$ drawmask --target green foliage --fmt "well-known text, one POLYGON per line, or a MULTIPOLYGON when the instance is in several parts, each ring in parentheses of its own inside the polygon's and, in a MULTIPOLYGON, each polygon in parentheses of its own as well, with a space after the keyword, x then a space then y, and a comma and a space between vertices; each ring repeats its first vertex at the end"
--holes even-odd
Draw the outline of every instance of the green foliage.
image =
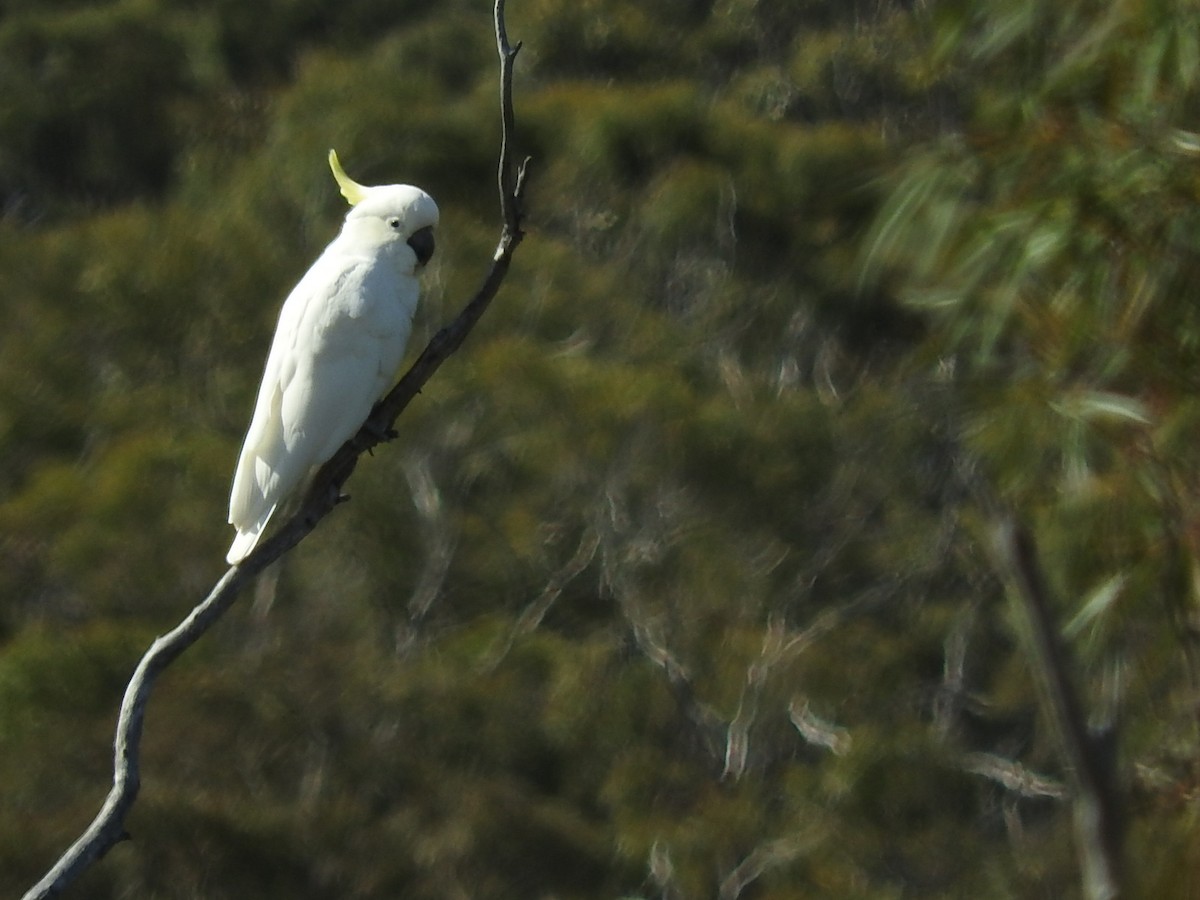
MULTIPOLYGON (((79 886, 80 897, 989 897, 1078 895, 1066 777, 989 550, 995 507, 1015 508, 1032 526, 1090 710, 1119 716, 1121 772, 1127 773, 1130 880, 1145 896, 1185 896, 1194 864, 1196 477, 1195 306, 1196 19, 1188 3, 886 3, 531 0, 511 3, 521 153, 532 154, 528 238, 496 304, 399 423, 400 439, 358 467, 347 503, 162 678, 146 719, 144 788, 122 843, 79 886)), ((111 732, 122 686, 141 648, 200 599, 221 571, 227 482, 281 298, 332 234, 344 209, 322 160, 333 145, 357 180, 421 183, 443 207, 438 256, 428 271, 413 343, 431 336, 478 285, 496 242, 496 68, 489 10, 473 3, 26 2, 0 16, 0 449, 0 885, 11 895, 29 886, 89 820, 107 788, 111 732)))
POLYGON ((50 205, 53 194, 64 190, 75 196, 112 200, 162 191, 170 178, 176 146, 174 116, 183 99, 200 88, 205 73, 189 65, 190 50, 184 22, 138 4, 124 3, 107 8, 69 11, 32 11, 6 17, 0 26, 0 89, 7 98, 0 116, 0 138, 6 150, 0 158, 0 192, 12 203, 29 204, 37 214, 50 205))
MULTIPOLYGON (((929 143, 897 169, 865 255, 879 276, 935 322, 928 353, 939 358, 961 406, 959 437, 996 500, 1031 518, 1084 680, 1088 702, 1102 718, 1122 709, 1122 753, 1149 775, 1135 787, 1166 830, 1191 828, 1190 818, 1177 812, 1171 794, 1191 778, 1195 719, 1184 697, 1194 689, 1194 636, 1185 623, 1195 602, 1194 442, 1177 443, 1179 423, 1191 418, 1198 326, 1190 293, 1195 267, 1195 150, 1188 135, 1197 99, 1195 52, 1199 23, 1190 4, 1099 5, 1079 2, 1052 11, 1033 3, 986 10, 973 4, 947 4, 940 12, 940 45, 980 85, 962 130, 929 143), (1000 76, 1020 82, 1020 91, 1000 86, 1000 76)), ((1147 895, 1185 896, 1184 855, 1175 849, 1159 859, 1172 873, 1147 895)))

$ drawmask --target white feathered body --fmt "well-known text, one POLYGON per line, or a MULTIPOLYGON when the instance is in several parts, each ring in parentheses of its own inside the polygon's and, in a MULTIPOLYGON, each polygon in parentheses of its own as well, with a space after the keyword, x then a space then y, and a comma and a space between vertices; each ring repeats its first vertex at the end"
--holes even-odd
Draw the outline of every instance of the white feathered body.
POLYGON ((416 253, 404 239, 414 230, 432 224, 429 214, 408 222, 397 240, 395 216, 374 215, 364 202, 349 214, 345 226, 289 294, 282 308, 251 421, 238 461, 230 497, 229 520, 239 531, 226 559, 235 564, 253 549, 275 508, 362 426, 372 407, 389 386, 403 358, 419 296, 416 253))

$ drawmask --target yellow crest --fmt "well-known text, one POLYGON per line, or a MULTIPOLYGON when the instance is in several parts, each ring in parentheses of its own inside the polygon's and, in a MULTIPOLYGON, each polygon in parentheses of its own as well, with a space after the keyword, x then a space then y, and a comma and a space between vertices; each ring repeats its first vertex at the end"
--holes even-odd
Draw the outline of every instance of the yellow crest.
POLYGON ((341 165, 335 150, 330 149, 328 159, 330 167, 342 194, 352 207, 361 201, 367 196, 368 188, 352 180, 345 172, 341 165))

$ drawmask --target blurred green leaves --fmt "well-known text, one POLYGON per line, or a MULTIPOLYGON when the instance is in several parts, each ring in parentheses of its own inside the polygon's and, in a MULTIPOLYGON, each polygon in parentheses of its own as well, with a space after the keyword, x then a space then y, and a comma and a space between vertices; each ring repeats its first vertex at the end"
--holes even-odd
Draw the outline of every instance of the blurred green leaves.
MULTIPOLYGON (((529 235, 498 303, 401 421, 399 441, 361 465, 337 514, 165 678, 148 714, 146 785, 124 844, 91 877, 88 896, 490 897, 733 896, 947 897, 1070 896, 1077 881, 1064 805, 985 772, 1063 779, 988 553, 990 503, 1015 507, 1031 521, 1093 708, 1121 707, 1133 847, 1155 857, 1155 896, 1184 896, 1193 786, 1196 356, 1196 17, 1186 3, 877 3, 513 2, 520 151, 532 153, 529 235)), ((476 4, 125 2, 8 5, 0 21, 0 520, 0 767, 12 787, 0 800, 0 884, 23 889, 86 822, 104 789, 118 691, 144 641, 181 617, 219 575, 227 481, 280 302, 345 211, 322 161, 333 145, 357 180, 421 183, 444 209, 438 256, 428 272, 415 341, 432 334, 477 285, 495 244, 496 89, 490 16, 476 4)))

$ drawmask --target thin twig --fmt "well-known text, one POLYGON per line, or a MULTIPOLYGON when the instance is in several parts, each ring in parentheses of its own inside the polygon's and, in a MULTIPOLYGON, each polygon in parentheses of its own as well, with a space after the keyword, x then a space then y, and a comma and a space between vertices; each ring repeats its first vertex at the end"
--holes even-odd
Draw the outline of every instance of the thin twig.
POLYGON ((227 571, 204 600, 173 630, 157 638, 139 662, 125 693, 115 733, 113 786, 94 821, 22 900, 43 900, 58 895, 113 847, 128 837, 123 823, 140 790, 140 746, 146 706, 157 676, 208 630, 232 604, 244 586, 256 575, 299 543, 344 498, 340 490, 353 471, 360 456, 388 438, 396 420, 437 369, 458 349, 497 293, 523 236, 522 225, 526 159, 515 170, 510 157, 514 118, 511 92, 513 63, 519 47, 509 47, 504 22, 504 0, 497 0, 494 12, 501 71, 501 110, 503 133, 499 168, 503 230, 489 272, 475 295, 452 323, 438 332, 395 387, 376 406, 362 428, 318 471, 298 511, 269 539, 261 543, 243 562, 227 571))
POLYGON ((511 142, 515 131, 513 106, 511 100, 514 63, 521 46, 520 41, 514 46, 509 44, 504 15, 505 0, 496 0, 494 9, 497 49, 500 59, 501 118, 502 129, 500 158, 498 168, 498 186, 502 213, 506 229, 514 235, 516 240, 520 241, 520 224, 523 216, 522 201, 525 175, 529 158, 524 159, 514 173, 511 155, 511 142))
POLYGON ((1054 778, 1040 774, 1029 769, 1016 760, 1008 759, 997 754, 982 752, 964 753, 958 761, 964 771, 984 777, 1022 798, 1046 798, 1061 800, 1068 798, 1068 792, 1064 785, 1054 778))

